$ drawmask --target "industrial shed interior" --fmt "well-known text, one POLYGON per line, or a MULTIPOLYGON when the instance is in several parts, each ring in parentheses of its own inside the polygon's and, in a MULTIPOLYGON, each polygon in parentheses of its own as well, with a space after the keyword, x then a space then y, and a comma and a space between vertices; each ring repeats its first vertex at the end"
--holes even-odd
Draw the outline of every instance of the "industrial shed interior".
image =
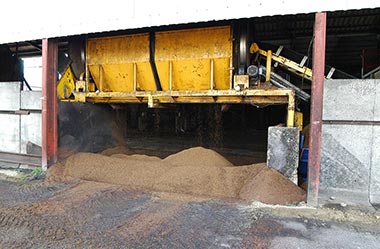
MULTIPOLYGON (((273 204, 287 204, 305 201, 307 185, 307 155, 303 154, 309 146, 310 105, 315 13, 309 14, 281 15, 165 26, 89 34, 57 38, 57 81, 56 94, 58 99, 58 150, 56 155, 65 175, 86 179, 117 183, 144 189, 250 200, 256 199, 273 204)), ((41 125, 41 106, 28 105, 28 98, 41 99, 40 85, 34 84, 33 73, 27 73, 29 61, 37 61, 37 72, 43 51, 42 39, 0 45, 0 97, 7 99, 5 88, 20 92, 19 97, 20 107, 10 108, 1 105, 0 117, 7 121, 0 125, 0 133, 18 144, 0 141, 3 160, 7 162, 4 167, 20 167, 18 163, 36 165, 41 164, 41 137, 38 132, 41 125), (19 126, 17 134, 9 135, 10 125, 19 126)), ((326 34, 325 79, 378 79, 380 75, 380 8, 327 12, 326 34)))

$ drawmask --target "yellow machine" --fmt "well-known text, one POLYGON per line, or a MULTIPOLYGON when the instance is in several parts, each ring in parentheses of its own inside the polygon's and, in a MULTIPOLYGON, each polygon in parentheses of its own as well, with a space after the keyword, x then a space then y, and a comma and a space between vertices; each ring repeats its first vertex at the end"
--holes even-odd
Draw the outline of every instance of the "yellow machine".
POLYGON ((288 104, 287 127, 295 127, 295 94, 293 90, 270 87, 250 86, 249 75, 243 74, 237 75, 234 70, 234 60, 233 37, 230 26, 213 27, 166 31, 96 38, 88 38, 86 45, 86 68, 85 77, 75 82, 75 86, 70 82, 74 80, 71 72, 63 75, 58 85, 58 96, 64 101, 103 103, 147 103, 149 107, 157 107, 167 104, 190 103, 217 103, 267 105, 288 104))
POLYGON ((253 43, 250 48, 250 53, 258 53, 266 57, 267 57, 267 67, 266 75, 268 81, 269 79, 270 72, 271 66, 270 67, 271 63, 272 60, 279 64, 279 65, 296 74, 303 78, 305 78, 309 80, 311 80, 312 76, 312 71, 310 68, 301 65, 280 55, 272 54, 271 50, 267 51, 260 49, 256 43, 253 43))

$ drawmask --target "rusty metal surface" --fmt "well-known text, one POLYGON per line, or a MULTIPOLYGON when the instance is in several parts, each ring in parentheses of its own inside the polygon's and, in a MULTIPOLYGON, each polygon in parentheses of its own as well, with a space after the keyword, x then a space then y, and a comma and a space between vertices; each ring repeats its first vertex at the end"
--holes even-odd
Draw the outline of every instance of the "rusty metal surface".
POLYGON ((57 97, 56 84, 57 82, 56 75, 58 63, 58 44, 57 40, 51 39, 42 39, 42 67, 43 71, 42 82, 42 139, 42 165, 45 170, 48 165, 55 163, 57 159, 58 134, 57 121, 57 97))
POLYGON ((313 66, 311 107, 310 126, 311 124, 310 133, 309 151, 308 166, 308 192, 307 201, 310 206, 318 206, 319 177, 320 173, 321 149, 321 140, 323 97, 324 69, 325 71, 325 54, 326 32, 326 18, 327 14, 323 12, 318 12, 315 16, 314 36, 313 55, 313 66))

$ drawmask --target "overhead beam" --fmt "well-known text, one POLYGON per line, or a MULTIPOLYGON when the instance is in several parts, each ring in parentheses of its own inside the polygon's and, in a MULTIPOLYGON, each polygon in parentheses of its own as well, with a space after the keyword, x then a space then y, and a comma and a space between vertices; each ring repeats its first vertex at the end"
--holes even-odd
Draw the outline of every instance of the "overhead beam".
POLYGON ((314 34, 313 53, 313 65, 312 84, 311 97, 310 136, 309 147, 308 170, 308 183, 307 204, 311 206, 318 206, 319 178, 320 180, 321 143, 322 117, 323 99, 323 90, 325 63, 326 32, 326 12, 319 12, 315 14, 314 34))
POLYGON ((39 51, 42 51, 42 47, 38 44, 34 42, 30 41, 28 41, 25 43, 29 44, 35 48, 39 51))
POLYGON ((58 56, 58 42, 54 39, 43 39, 42 42, 42 113, 42 166, 45 171, 49 165, 53 164, 57 161, 58 139, 57 116, 57 95, 56 90, 57 78, 58 56))

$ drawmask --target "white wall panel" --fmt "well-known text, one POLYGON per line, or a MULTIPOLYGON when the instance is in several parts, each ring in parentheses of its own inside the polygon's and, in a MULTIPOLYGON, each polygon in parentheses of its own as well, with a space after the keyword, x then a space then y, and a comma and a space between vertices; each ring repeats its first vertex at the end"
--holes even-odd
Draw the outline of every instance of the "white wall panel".
POLYGON ((41 113, 31 113, 28 115, 22 115, 20 116, 21 120, 21 128, 20 133, 21 131, 20 152, 23 153, 27 154, 26 146, 28 142, 31 142, 40 146, 41 146, 41 113))
MULTIPOLYGON (((168 0, 119 0, 97 1, 86 1, 68 0, 64 1, 26 0, 18 0, 17 5, 17 17, 14 11, 3 11, 0 17, 0 29, 2 33, 0 37, 0 44, 4 43, 37 39, 97 32, 165 25, 228 19, 274 15, 280 15, 329 11, 380 7, 380 0, 339 0, 335 1, 327 0, 311 0, 307 1, 291 0, 226 0, 214 1, 194 0, 190 1, 168 0)), ((2 5, 2 10, 15 10, 15 2, 5 1, 2 5)))
POLYGON ((40 91, 21 91, 21 104, 20 109, 27 110, 41 110, 42 108, 42 100, 41 102, 42 92, 40 91))
POLYGON ((20 106, 20 82, 0 82, 0 111, 14 111, 19 110, 20 106))
POLYGON ((0 151, 3 151, 16 153, 20 153, 20 115, 10 114, 5 114, 1 113, 0 116, 0 151))

